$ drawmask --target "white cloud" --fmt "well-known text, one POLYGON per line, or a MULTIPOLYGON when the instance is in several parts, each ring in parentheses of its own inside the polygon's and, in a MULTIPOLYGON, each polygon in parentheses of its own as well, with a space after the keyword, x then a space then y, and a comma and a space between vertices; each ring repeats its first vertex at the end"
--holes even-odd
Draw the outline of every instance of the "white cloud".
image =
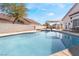
POLYGON ((55 14, 53 13, 48 13, 47 16, 53 16, 55 14))
POLYGON ((65 6, 65 4, 61 3, 56 5, 60 7, 60 8, 64 8, 65 6))
POLYGON ((35 9, 42 11, 46 11, 47 9, 44 8, 45 6, 38 4, 28 4, 27 8, 30 10, 35 9))
POLYGON ((50 5, 54 6, 58 6, 56 7, 64 8, 65 6, 65 4, 63 3, 55 3, 50 5))

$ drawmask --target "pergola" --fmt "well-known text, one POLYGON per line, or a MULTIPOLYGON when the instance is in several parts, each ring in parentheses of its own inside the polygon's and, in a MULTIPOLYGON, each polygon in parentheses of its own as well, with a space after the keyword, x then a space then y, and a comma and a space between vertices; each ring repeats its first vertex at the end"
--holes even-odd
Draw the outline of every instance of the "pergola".
POLYGON ((56 29, 60 28, 61 24, 61 22, 60 21, 56 21, 50 20, 52 21, 47 21, 47 23, 51 25, 53 29, 56 29))

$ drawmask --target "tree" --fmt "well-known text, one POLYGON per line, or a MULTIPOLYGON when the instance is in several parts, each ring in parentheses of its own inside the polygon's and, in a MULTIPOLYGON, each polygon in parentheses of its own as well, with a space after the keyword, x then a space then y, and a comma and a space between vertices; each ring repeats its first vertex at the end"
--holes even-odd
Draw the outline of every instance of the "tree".
POLYGON ((50 26, 47 22, 43 25, 46 26, 46 29, 49 28, 49 27, 50 26))
POLYGON ((1 5, 0 3, 0 8, 2 12, 4 12, 9 15, 15 18, 14 22, 12 23, 14 24, 16 20, 22 20, 22 18, 26 15, 27 7, 26 9, 25 4, 19 3, 2 3, 1 5))

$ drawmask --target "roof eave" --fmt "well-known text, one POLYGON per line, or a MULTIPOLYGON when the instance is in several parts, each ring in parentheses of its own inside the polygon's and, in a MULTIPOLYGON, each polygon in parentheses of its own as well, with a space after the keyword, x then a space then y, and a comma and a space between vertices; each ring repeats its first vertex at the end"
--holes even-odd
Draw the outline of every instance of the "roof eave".
POLYGON ((62 19, 63 22, 64 19, 71 11, 77 4, 76 2, 67 13, 62 19))

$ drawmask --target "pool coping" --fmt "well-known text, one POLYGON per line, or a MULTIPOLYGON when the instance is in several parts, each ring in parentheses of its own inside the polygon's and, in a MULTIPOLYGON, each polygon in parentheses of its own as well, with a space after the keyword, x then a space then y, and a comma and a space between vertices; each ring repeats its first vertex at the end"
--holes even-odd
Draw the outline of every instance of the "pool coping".
POLYGON ((51 30, 54 31, 62 33, 71 35, 79 37, 79 33, 75 33, 67 31, 57 30, 51 30))
POLYGON ((0 36, 1 37, 9 36, 14 35, 22 34, 26 33, 30 33, 37 32, 36 30, 33 30, 29 31, 23 31, 17 32, 5 33, 1 33, 0 36))

